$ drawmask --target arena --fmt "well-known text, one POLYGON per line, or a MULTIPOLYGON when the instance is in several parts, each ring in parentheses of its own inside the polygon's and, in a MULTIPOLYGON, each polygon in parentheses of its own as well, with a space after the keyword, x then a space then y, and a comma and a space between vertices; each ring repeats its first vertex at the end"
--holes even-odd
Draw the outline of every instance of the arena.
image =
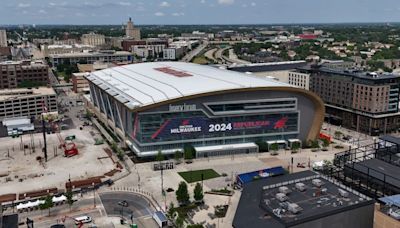
POLYGON ((292 142, 304 142, 315 139, 318 135, 323 121, 324 113, 324 105, 320 98, 311 92, 276 81, 257 78, 250 75, 212 67, 182 62, 152 62, 120 66, 90 73, 85 76, 89 82, 90 88, 90 95, 88 106, 102 122, 115 132, 130 149, 139 157, 155 156, 160 151, 165 154, 171 154, 178 150, 182 152, 184 145, 190 145, 195 148, 197 157, 202 157, 242 153, 256 153, 259 149, 256 142, 277 143, 282 147, 289 147, 292 142))

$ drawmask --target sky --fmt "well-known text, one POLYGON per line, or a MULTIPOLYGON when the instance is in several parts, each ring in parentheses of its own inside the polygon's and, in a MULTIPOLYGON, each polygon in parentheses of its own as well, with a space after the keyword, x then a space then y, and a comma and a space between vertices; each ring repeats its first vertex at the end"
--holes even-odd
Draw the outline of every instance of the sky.
POLYGON ((312 23, 336 23, 359 22, 400 22, 400 0, 394 0, 262 0, 131 0, 0 0, 0 25, 14 24, 124 24, 130 16, 135 23, 140 25, 153 24, 247 24, 312 23))

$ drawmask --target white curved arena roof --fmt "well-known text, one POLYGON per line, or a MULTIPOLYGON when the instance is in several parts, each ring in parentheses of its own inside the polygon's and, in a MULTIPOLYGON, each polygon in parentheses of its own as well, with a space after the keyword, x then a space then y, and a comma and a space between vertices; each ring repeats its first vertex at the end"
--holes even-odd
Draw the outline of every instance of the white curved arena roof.
POLYGON ((244 88, 271 87, 290 87, 289 84, 279 82, 272 79, 262 79, 247 74, 235 72, 197 64, 180 62, 153 62, 149 63, 141 63, 115 67, 90 73, 86 78, 131 109, 145 106, 169 100, 187 96, 224 90, 228 90, 244 88))

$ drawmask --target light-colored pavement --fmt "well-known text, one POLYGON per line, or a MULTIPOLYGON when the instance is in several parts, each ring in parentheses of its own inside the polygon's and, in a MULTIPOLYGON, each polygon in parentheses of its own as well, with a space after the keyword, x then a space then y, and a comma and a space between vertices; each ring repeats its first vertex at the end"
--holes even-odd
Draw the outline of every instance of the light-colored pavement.
POLYGON ((214 57, 215 52, 219 49, 216 48, 212 48, 214 49, 211 49, 204 53, 206 54, 203 55, 209 59, 215 62, 217 62, 219 61, 215 58, 214 57))
POLYGON ((233 49, 229 49, 229 61, 233 62, 235 64, 249 64, 252 63, 247 61, 237 58, 239 57, 235 54, 233 49))
POLYGON ((181 61, 186 62, 190 62, 194 57, 198 55, 208 46, 208 42, 207 41, 203 41, 203 43, 201 44, 196 48, 188 53, 183 57, 181 61))

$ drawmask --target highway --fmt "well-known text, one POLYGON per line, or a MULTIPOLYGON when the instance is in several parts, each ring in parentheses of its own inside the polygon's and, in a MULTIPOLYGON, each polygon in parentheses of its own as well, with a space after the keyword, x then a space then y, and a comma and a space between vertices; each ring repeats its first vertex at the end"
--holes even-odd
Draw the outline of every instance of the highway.
POLYGON ((196 48, 188 53, 183 57, 181 61, 186 62, 190 62, 193 58, 201 53, 208 45, 208 41, 203 41, 203 43, 201 44, 196 48))

